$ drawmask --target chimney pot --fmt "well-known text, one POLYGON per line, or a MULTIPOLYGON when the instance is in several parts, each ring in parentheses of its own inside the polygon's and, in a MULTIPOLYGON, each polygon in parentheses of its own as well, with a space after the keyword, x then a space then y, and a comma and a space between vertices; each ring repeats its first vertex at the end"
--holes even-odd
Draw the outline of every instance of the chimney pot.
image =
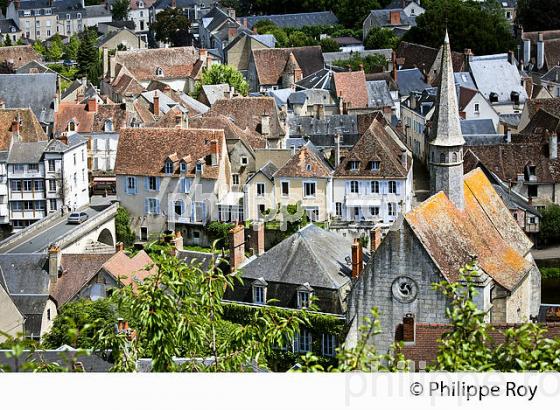
POLYGON ((217 140, 214 140, 210 141, 211 160, 211 164, 212 166, 216 166, 218 165, 219 151, 218 141, 217 140))
POLYGON ((115 247, 116 252, 124 251, 124 243, 122 242, 117 242, 116 246, 115 247))
POLYGON ((401 23, 401 21, 400 10, 391 10, 390 12, 389 21, 390 25, 400 25, 401 23))
POLYGON ((229 244, 230 242, 230 267, 232 271, 236 271, 243 262, 245 258, 245 236, 244 229, 243 225, 236 225, 229 231, 230 237, 229 244))
POLYGON ((158 92, 157 89, 154 93, 153 100, 153 113, 156 117, 160 115, 160 105, 158 92))
POLYGON ((60 247, 56 245, 51 245, 48 250, 49 270, 49 278, 51 283, 53 284, 57 282, 59 272, 61 265, 61 256, 60 247))
POLYGON ((264 222, 254 222, 252 225, 252 231, 250 235, 250 246, 254 251, 257 256, 260 256, 265 253, 265 226, 264 222))

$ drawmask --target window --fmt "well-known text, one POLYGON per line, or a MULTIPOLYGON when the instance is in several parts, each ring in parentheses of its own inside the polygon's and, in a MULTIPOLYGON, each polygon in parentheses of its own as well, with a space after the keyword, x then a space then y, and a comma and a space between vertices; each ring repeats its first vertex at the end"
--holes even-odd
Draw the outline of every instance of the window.
POLYGON ((266 287, 260 284, 258 285, 253 285, 253 303, 262 305, 266 304, 266 287))
POLYGON ((147 198, 145 204, 145 213, 148 214, 152 215, 159 214, 160 212, 159 200, 156 198, 147 198))
POLYGON ((126 193, 131 194, 135 194, 136 192, 136 177, 127 177, 126 189, 126 193))
POLYGON ((151 176, 147 178, 147 186, 148 190, 153 191, 157 191, 159 187, 158 186, 158 182, 157 177, 151 176))
POLYGON ((310 221, 318 221, 319 219, 319 208, 317 207, 305 207, 305 210, 310 221))
POLYGON ((452 155, 452 160, 453 162, 457 162, 458 160, 457 152, 456 154, 455 151, 452 155))
POLYGON ((81 19, 82 17, 81 13, 77 13, 77 19, 81 19))
POLYGON ((246 156, 241 156, 240 161, 241 165, 244 166, 248 165, 248 157, 246 156))
POLYGON ((42 211, 46 210, 45 209, 45 202, 43 201, 36 201, 35 204, 35 210, 42 211))
POLYGON ((281 184, 281 190, 282 196, 288 196, 289 194, 289 182, 287 181, 282 181, 281 184))
POLYGON ((158 76, 163 77, 164 75, 163 69, 161 67, 157 67, 156 70, 156 76, 158 76))
POLYGON ((239 174, 232 174, 232 184, 235 185, 239 185, 240 181, 239 183, 239 174))
POLYGON ((76 131, 76 123, 74 121, 70 121, 68 124, 68 131, 76 131))
POLYGON ((395 181, 388 181, 389 193, 392 194, 396 194, 397 192, 397 182, 395 181))
POLYGON ((197 173, 202 173, 203 169, 203 164, 200 162, 198 162, 195 167, 196 174, 197 173))
POLYGON ((536 224, 536 218, 535 216, 531 216, 530 218, 529 216, 529 223, 532 224, 536 224))
POLYGON ((376 207, 370 207, 370 212, 371 216, 379 216, 379 212, 380 210, 378 206, 374 206, 376 207))
POLYGON ((316 191, 316 183, 314 182, 304 182, 304 196, 307 197, 315 197, 316 191))
POLYGON ((262 197, 265 195, 265 184, 263 183, 258 183, 257 182, 256 187, 257 196, 262 197))
POLYGON ((335 355, 336 351, 335 352, 336 346, 336 336, 331 334, 323 334, 322 337, 322 354, 325 356, 329 356, 331 357, 335 355))
POLYGON ((23 201, 23 206, 24 210, 33 210, 34 208, 34 206, 33 201, 23 201))
POLYGON ((294 345, 294 351, 299 352, 306 352, 311 351, 312 341, 312 336, 308 329, 302 328, 300 332, 295 334, 294 345))
POLYGON ((341 217, 342 215, 342 203, 340 202, 336 202, 335 207, 335 212, 336 216, 341 217))
POLYGON ((50 199, 49 202, 49 207, 51 211, 56 211, 57 209, 57 200, 55 199, 50 199))
POLYGON ((56 192, 56 180, 50 180, 48 181, 49 187, 49 192, 56 192))
POLYGON ((264 204, 259 204, 258 207, 259 216, 263 216, 266 215, 266 211, 265 206, 264 204))
POLYGON ((350 192, 353 193, 358 193, 359 191, 359 185, 358 181, 350 181, 350 192))
POLYGON ((23 191, 28 192, 30 192, 32 189, 32 181, 30 180, 24 180, 23 183, 23 191))
MULTIPOLYGON (((172 174, 173 172, 173 162, 169 160, 168 160, 165 162, 164 171, 166 174, 172 174)), ((198 167, 198 164, 197 165, 198 167)))
POLYGON ((73 161, 74 165, 77 165, 77 156, 75 152, 73 155, 73 161))
POLYGON ((370 167, 372 171, 378 171, 380 168, 380 161, 372 161, 371 160, 370 167))
POLYGON ((308 308, 310 303, 310 298, 311 292, 308 290, 299 290, 297 293, 297 304, 298 308, 302 309, 304 308, 308 308))
POLYGON ((39 169, 39 165, 37 164, 28 164, 28 172, 37 172, 39 169))
POLYGON ((49 309, 47 309, 47 320, 49 320, 50 322, 51 318, 51 310, 49 309))
POLYGON ((44 184, 42 180, 34 180, 34 190, 37 191, 44 191, 44 184))
POLYGON ((528 196, 532 198, 538 196, 538 185, 528 185, 528 196))
POLYGON ((174 206, 175 215, 182 216, 184 212, 184 202, 181 200, 177 200, 179 201, 175 201, 174 206))
POLYGON ((107 132, 112 132, 113 130, 113 124, 112 120, 106 120, 104 126, 104 131, 107 132))
POLYGON ((379 181, 371 181, 371 193, 379 193, 379 181))
POLYGON ((22 191, 22 184, 21 180, 11 180, 10 186, 11 190, 15 192, 19 192, 22 191))
POLYGON ((183 160, 180 164, 180 172, 182 173, 186 173, 187 171, 187 165, 183 160))
POLYGON ((52 15, 52 10, 50 9, 45 9, 45 15, 52 15))
POLYGON ((11 205, 12 211, 22 211, 23 207, 23 203, 20 201, 14 201, 16 202, 12 202, 11 205))
POLYGON ((440 163, 445 163, 445 155, 446 154, 442 153, 440 155, 440 163))
POLYGON ((66 14, 66 19, 68 20, 72 19, 71 18, 70 14, 66 14))
POLYGON ((349 161, 349 166, 350 170, 355 171, 359 169, 359 161, 349 161))
POLYGON ((388 215, 391 216, 396 216, 396 203, 388 203, 388 215))
POLYGON ((188 193, 190 192, 192 180, 189 178, 182 178, 180 182, 180 192, 184 193, 188 193))
POLYGON ((474 111, 475 113, 479 113, 479 105, 480 104, 476 103, 474 105, 474 111))
POLYGON ((310 164, 306 164, 306 171, 311 171, 311 169, 312 169, 310 164))

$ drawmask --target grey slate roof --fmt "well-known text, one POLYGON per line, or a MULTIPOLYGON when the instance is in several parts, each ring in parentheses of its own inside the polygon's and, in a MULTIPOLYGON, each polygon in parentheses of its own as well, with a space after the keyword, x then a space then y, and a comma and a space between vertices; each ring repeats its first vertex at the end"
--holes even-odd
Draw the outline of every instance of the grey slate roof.
POLYGON ((252 28, 258 21, 265 20, 269 20, 280 27, 300 28, 305 26, 326 25, 334 25, 339 23, 338 18, 330 11, 323 11, 319 12, 315 12, 292 14, 272 15, 252 16, 242 17, 237 20, 242 21, 246 18, 248 23, 247 27, 252 28))
POLYGON ((481 134, 488 135, 497 134, 497 133, 492 120, 490 119, 471 119, 469 120, 461 120, 460 123, 461 127, 461 131, 463 135, 474 135, 481 134))
POLYGON ((337 289, 350 282, 351 268, 346 259, 351 256, 351 249, 352 241, 333 232, 324 230, 313 224, 309 224, 281 242, 260 256, 250 261, 241 268, 243 278, 254 279, 264 278, 267 282, 301 285, 307 282, 312 288, 337 289))
POLYGON ((481 134, 475 134, 469 135, 467 134, 463 136, 465 141, 465 145, 468 146, 492 145, 502 144, 505 140, 503 135, 494 133, 489 135, 481 134))
POLYGON ((462 87, 464 87, 472 89, 477 89, 473 79, 470 73, 468 72, 456 72, 454 73, 455 83, 457 88, 462 87))
MULTIPOLYGON (((290 131, 290 137, 307 136, 331 136, 334 142, 334 136, 340 131, 344 136, 348 134, 353 135, 358 135, 358 124, 356 115, 340 115, 331 115, 321 119, 303 116, 287 118, 290 131)), ((314 142, 315 145, 322 146, 322 144, 318 144, 314 142)))
POLYGON ((527 94, 525 88, 521 84, 521 78, 518 69, 507 61, 507 55, 493 55, 489 56, 474 57, 470 64, 470 70, 478 89, 487 100, 491 92, 497 93, 499 103, 507 103, 511 102, 511 92, 515 91, 519 93, 519 97, 520 103, 524 103, 527 99, 527 94))
POLYGON ((334 70, 331 68, 324 68, 305 77, 296 83, 296 89, 332 89, 332 83, 333 73, 341 70, 334 70))
POLYGON ((521 116, 521 114, 500 114, 499 117, 500 121, 513 127, 516 128, 518 127, 520 122, 521 116))
POLYGON ((218 100, 224 98, 225 92, 229 92, 230 88, 229 84, 218 84, 214 85, 202 85, 202 89, 207 98, 210 105, 212 105, 218 100))
POLYGON ((47 111, 52 110, 52 103, 56 93, 57 74, 51 73, 39 73, 35 74, 10 74, 0 75, 0 96, 5 102, 6 108, 31 108, 35 115, 39 118, 43 109, 47 111))
POLYGON ((290 96, 294 91, 290 88, 286 88, 282 89, 270 90, 266 93, 275 99, 276 104, 278 108, 280 108, 284 105, 286 105, 290 96))
POLYGON ((272 182, 273 178, 274 173, 279 169, 270 161, 269 161, 264 165, 247 179, 247 183, 248 182, 254 178, 258 173, 261 173, 272 182))
POLYGON ((416 68, 408 69, 398 70, 397 75, 397 83, 399 90, 399 95, 404 96, 410 95, 412 91, 422 92, 425 88, 431 88, 431 86, 425 81, 424 76, 420 70, 416 68))
POLYGON ((394 26, 410 26, 412 27, 416 26, 416 16, 407 16, 402 9, 379 9, 377 10, 371 10, 370 13, 372 23, 372 27, 392 27, 393 25, 389 24, 390 18, 390 11, 400 11, 400 24, 394 26))
POLYGON ((49 142, 47 141, 40 141, 38 142, 14 142, 9 152, 7 163, 12 164, 30 164, 39 162, 49 142))
MULTIPOLYGON (((88 355, 77 350, 70 350, 66 351, 58 350, 37 350, 34 352, 28 351, 24 351, 19 359, 19 367, 24 362, 34 361, 38 363, 44 362, 49 363, 57 363, 63 368, 71 370, 71 363, 78 362, 82 364, 84 372, 90 373, 109 372, 112 366, 110 362, 103 357, 103 354, 94 352, 88 355)), ((0 350, 0 366, 8 366, 12 372, 17 371, 17 365, 14 359, 6 357, 7 350, 0 350)))
POLYGON ((369 100, 368 104, 370 108, 380 108, 388 106, 393 106, 393 101, 391 96, 389 90, 387 83, 383 80, 378 80, 374 81, 367 81, 368 100, 369 100))
POLYGON ((372 55, 383 55, 387 61, 391 61, 392 49, 378 49, 376 50, 350 51, 346 52, 338 51, 340 52, 327 52, 323 53, 323 57, 326 64, 333 64, 334 61, 339 60, 345 60, 349 59, 355 55, 358 55, 362 57, 366 57, 372 55))
POLYGON ((20 30, 18 26, 13 19, 6 19, 2 18, 1 20, 0 18, 0 34, 1 32, 4 37, 6 34, 10 34, 13 32, 21 31, 20 30), (12 31, 12 29, 14 30, 16 31, 12 31))
POLYGON ((544 75, 540 78, 544 81, 558 83, 560 83, 560 66, 554 66, 544 75))
POLYGON ((307 103, 311 105, 320 104, 324 104, 330 101, 331 97, 329 90, 317 89, 311 89, 309 90, 304 90, 292 93, 288 98, 288 102, 291 104, 304 104, 307 100, 307 103))
POLYGON ((185 104, 202 114, 203 114, 209 111, 209 107, 202 103, 185 93, 181 93, 180 92, 179 97, 183 102, 185 104))
POLYGON ((250 36, 252 37, 252 38, 269 47, 270 48, 274 48, 276 44, 276 38, 271 34, 255 34, 250 36))

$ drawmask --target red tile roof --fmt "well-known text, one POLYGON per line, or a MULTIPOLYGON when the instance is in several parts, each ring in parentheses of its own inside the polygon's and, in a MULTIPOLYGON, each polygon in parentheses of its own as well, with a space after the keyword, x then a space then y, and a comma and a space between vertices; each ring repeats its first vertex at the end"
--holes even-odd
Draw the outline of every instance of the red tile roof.
POLYGON ((368 106, 368 94, 364 70, 360 71, 348 72, 335 72, 333 76, 334 80, 334 85, 337 96, 342 97, 343 101, 349 104, 349 108, 364 108, 368 106))
POLYGON ((115 254, 113 257, 103 264, 102 268, 108 273, 118 280, 124 285, 128 285, 133 284, 137 281, 142 281, 149 276, 155 274, 158 270, 152 259, 150 257, 144 250, 142 250, 132 257, 129 257, 125 252, 121 251, 115 254))
POLYGON ((252 50, 253 58, 255 65, 259 83, 266 85, 271 85, 280 83, 283 74, 290 59, 290 54, 294 56, 298 66, 302 71, 303 77, 320 70, 324 67, 324 61, 320 46, 309 46, 307 47, 281 48, 265 48, 252 50))
POLYGON ((43 60, 42 56, 38 53, 30 46, 25 45, 23 46, 18 46, 0 47, 0 64, 3 66, 4 70, 8 69, 6 73, 12 72, 27 64, 32 61, 42 62, 43 60))
POLYGON ((89 111, 87 105, 73 102, 64 102, 59 105, 59 109, 55 114, 55 123, 54 128, 55 132, 62 132, 67 131, 69 122, 74 121, 76 124, 76 132, 100 132, 104 131, 105 123, 108 119, 113 122, 113 130, 117 131, 121 128, 126 127, 129 121, 129 115, 127 114, 125 105, 121 104, 97 104, 97 111, 89 111))
POLYGON ((220 116, 210 117, 199 117, 190 119, 188 127, 196 128, 223 129, 227 140, 241 140, 248 148, 253 149, 265 148, 266 144, 265 138, 261 135, 248 129, 243 130, 235 124, 228 117, 221 115, 220 116))
POLYGON ((13 134, 11 130, 13 121, 19 118, 20 122, 19 140, 22 142, 29 142, 46 141, 48 138, 36 117, 30 108, 23 108, 19 109, 0 109, 0 151, 5 151, 9 149, 10 144, 13 134))
POLYGON ((274 177, 298 177, 321 178, 329 177, 332 173, 332 169, 328 164, 321 154, 312 144, 308 142, 299 149, 274 175, 274 177))

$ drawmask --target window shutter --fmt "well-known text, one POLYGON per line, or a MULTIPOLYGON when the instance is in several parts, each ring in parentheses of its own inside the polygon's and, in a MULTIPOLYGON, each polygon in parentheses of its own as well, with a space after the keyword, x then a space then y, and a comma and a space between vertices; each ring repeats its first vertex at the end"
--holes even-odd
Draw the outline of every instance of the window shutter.
MULTIPOLYGON (((125 192, 126 194, 130 194, 129 187, 129 177, 126 177, 125 180, 125 192)), ((12 188, 13 190, 13 187, 12 188)))
POLYGON ((159 214, 158 215, 161 213, 160 210, 160 201, 159 199, 155 199, 155 206, 156 204, 155 214, 159 214))
POLYGON ((160 177, 156 177, 156 191, 159 192, 160 188, 160 177))
POLYGON ((322 343, 321 341, 322 349, 322 354, 324 355, 326 354, 325 335, 326 334, 322 334, 322 343))
POLYGON ((144 200, 144 214, 147 215, 149 214, 149 200, 150 199, 146 198, 144 200))
POLYGON ((144 187, 145 191, 148 191, 149 187, 149 178, 150 177, 146 176, 144 178, 144 187))
POLYGON ((202 220, 204 223, 207 219, 207 214, 206 203, 204 202, 202 202, 202 210, 203 216, 202 220))
POLYGON ((137 181, 136 177, 132 177, 133 181, 133 188, 131 193, 134 194, 136 194, 138 192, 137 181))
POLYGON ((402 181, 396 181, 396 194, 399 195, 401 194, 401 187, 402 181))
POLYGON ((180 187, 179 189, 181 193, 185 193, 186 191, 185 186, 186 188, 186 178, 181 178, 180 181, 180 187))
POLYGON ((190 193, 192 182, 193 181, 189 178, 186 178, 185 181, 185 193, 190 193))

